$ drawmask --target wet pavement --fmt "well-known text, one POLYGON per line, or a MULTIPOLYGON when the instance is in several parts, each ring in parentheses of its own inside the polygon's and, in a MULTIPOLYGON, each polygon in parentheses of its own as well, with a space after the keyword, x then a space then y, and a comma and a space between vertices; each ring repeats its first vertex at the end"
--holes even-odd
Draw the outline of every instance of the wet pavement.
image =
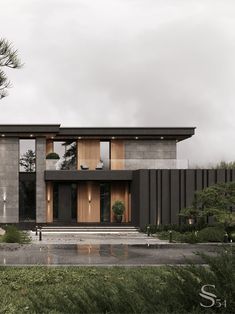
POLYGON ((10 265, 14 266, 21 265, 39 265, 54 266, 58 265, 79 266, 112 266, 116 265, 123 266, 148 266, 168 264, 187 264, 191 261, 194 261, 199 264, 203 262, 200 257, 194 254, 196 252, 202 252, 214 255, 219 248, 216 246, 184 245, 174 247, 160 246, 152 244, 142 245, 143 244, 136 245, 118 244, 120 245, 110 244, 52 244, 30 244, 28 245, 10 245, 0 246, 0 265, 10 265))

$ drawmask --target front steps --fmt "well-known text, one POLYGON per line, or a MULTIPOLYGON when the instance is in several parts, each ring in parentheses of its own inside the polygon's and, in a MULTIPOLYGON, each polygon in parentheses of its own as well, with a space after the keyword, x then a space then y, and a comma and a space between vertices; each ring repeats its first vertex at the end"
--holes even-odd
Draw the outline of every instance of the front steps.
POLYGON ((121 226, 42 226, 41 230, 43 234, 122 234, 120 235, 129 234, 138 234, 139 232, 139 228, 133 226, 127 225, 129 226, 125 226, 119 225, 121 226))

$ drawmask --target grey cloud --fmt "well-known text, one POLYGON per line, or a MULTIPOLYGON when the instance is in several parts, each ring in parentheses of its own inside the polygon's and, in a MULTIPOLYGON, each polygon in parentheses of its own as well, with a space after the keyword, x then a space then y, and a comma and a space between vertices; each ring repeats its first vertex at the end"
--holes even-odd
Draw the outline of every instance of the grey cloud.
POLYGON ((25 63, 25 67, 17 72, 10 71, 9 76, 14 86, 9 96, 0 102, 1 112, 0 123, 59 123, 70 126, 82 125, 105 126, 197 126, 196 137, 179 144, 179 158, 189 158, 192 163, 207 163, 221 159, 232 160, 235 156, 231 148, 234 137, 234 108, 235 90, 234 86, 235 66, 234 56, 235 52, 235 5, 234 1, 192 1, 184 0, 146 1, 142 0, 122 1, 118 0, 84 1, 56 1, 2 0, 2 8, 0 12, 0 22, 1 36, 9 38, 19 50, 22 59, 25 63))

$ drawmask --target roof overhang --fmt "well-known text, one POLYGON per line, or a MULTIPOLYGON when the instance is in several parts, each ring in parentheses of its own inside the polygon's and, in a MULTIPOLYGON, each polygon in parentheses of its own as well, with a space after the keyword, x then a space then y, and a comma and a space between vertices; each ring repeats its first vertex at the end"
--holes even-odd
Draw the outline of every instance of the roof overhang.
POLYGON ((106 140, 111 139, 147 139, 160 140, 164 139, 181 141, 182 140, 189 138, 195 134, 195 127, 78 127, 80 128, 72 127, 60 127, 60 124, 29 124, 25 125, 21 124, 17 125, 9 125, 5 124, 0 126, 0 136, 15 136, 24 138, 28 137, 32 137, 43 136, 49 138, 55 138, 55 140, 78 139, 84 138, 85 139, 102 139, 106 140))

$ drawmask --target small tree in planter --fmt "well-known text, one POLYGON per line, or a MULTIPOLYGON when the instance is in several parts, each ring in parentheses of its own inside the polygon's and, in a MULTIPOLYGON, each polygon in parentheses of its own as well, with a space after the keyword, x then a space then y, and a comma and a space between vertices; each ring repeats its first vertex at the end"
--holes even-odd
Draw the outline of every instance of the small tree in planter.
POLYGON ((189 224, 193 224, 195 223, 197 218, 201 216, 200 214, 201 214, 199 210, 196 208, 194 208, 193 206, 191 207, 184 208, 180 211, 179 216, 181 216, 187 219, 187 220, 189 224))
POLYGON ((115 216, 117 222, 119 223, 123 222, 122 221, 123 214, 125 210, 125 206, 123 202, 119 200, 115 201, 115 202, 112 207, 112 210, 115 216))
POLYGON ((46 159, 46 166, 47 170, 56 170, 56 164, 60 158, 58 154, 54 152, 50 152, 52 153, 47 154, 46 159))

